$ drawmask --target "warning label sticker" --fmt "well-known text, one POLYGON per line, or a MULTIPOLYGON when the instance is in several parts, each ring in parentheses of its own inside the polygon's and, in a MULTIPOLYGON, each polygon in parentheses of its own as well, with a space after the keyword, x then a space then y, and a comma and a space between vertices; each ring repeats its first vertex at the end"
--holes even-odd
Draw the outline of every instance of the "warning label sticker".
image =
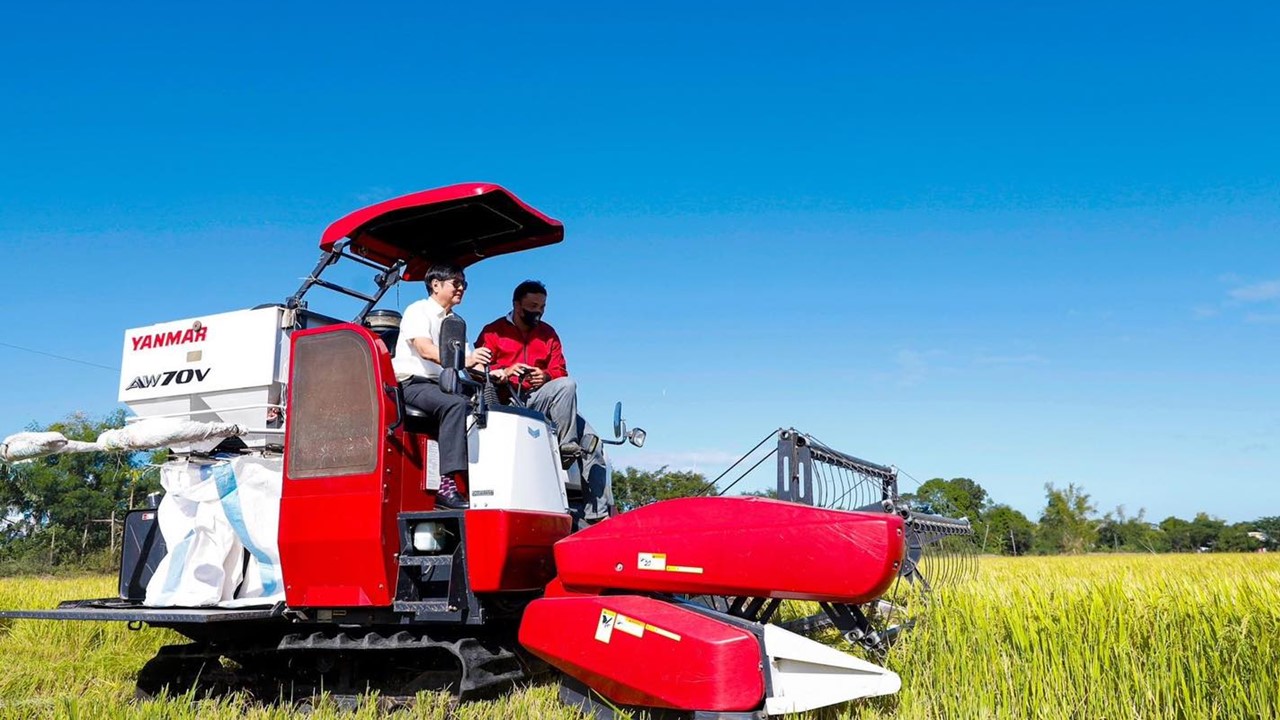
POLYGON ((693 574, 703 574, 703 567, 685 566, 668 564, 666 553, 638 553, 637 569, 642 570, 660 571, 693 574))
POLYGON ((677 642, 682 640, 681 635, 608 609, 602 609, 595 632, 595 640, 608 644, 612 638, 614 630, 639 638, 644 638, 646 631, 677 642))
POLYGON ((595 640, 608 644, 611 639, 613 630, 616 624, 617 617, 617 613, 607 609, 602 609, 595 633, 595 640))
POLYGON ((649 570, 662 571, 666 569, 666 554, 658 553, 650 553, 640 552, 638 556, 637 568, 641 570, 649 570))
POLYGON ((681 641, 681 636, 675 633, 655 626, 647 623, 644 627, 651 632, 677 642, 681 641))
POLYGON ((640 638, 644 636, 645 628, 645 624, 627 616, 619 614, 617 617, 616 626, 618 631, 640 638))

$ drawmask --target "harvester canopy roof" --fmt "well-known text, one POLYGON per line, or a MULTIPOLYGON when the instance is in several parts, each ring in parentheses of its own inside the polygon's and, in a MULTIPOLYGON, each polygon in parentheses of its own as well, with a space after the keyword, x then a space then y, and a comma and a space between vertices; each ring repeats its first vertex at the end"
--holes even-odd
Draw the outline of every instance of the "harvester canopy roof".
POLYGON ((344 238, 350 238, 350 252, 387 267, 400 260, 406 261, 405 280, 421 279, 431 263, 444 262, 466 267, 482 259, 557 243, 563 239, 563 225, 525 204, 504 188, 494 184, 468 183, 427 190, 391 199, 354 211, 330 225, 322 235, 321 250, 329 251, 344 238))

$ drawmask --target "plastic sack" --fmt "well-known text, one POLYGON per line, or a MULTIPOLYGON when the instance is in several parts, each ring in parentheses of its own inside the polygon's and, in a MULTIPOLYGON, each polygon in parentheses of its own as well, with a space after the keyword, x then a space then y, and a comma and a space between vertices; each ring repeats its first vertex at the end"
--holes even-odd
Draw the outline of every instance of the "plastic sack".
POLYGON ((167 492, 157 512, 159 526, 169 551, 156 570, 146 589, 145 606, 177 607, 269 605, 284 599, 277 538, 283 461, 252 456, 239 456, 208 463, 175 462, 162 466, 162 484, 167 492))
POLYGON ((279 555, 278 536, 283 470, 283 459, 240 455, 227 466, 219 465, 212 471, 219 485, 222 508, 238 539, 249 554, 244 577, 232 598, 226 598, 218 604, 224 607, 271 604, 284 599, 284 587, 279 555))
POLYGON ((13 462, 34 458, 59 452, 69 441, 59 432, 22 432, 6 437, 0 445, 0 461, 13 462))
POLYGON ((147 586, 144 606, 210 607, 232 596, 241 579, 243 548, 221 507, 217 482, 210 472, 212 466, 181 461, 161 466, 161 483, 165 490, 165 495, 157 511, 157 520, 168 551, 158 566, 147 586))
POLYGON ((129 424, 122 428, 105 431, 97 438, 97 444, 109 450, 142 450, 240 435, 244 433, 244 429, 232 423, 200 422, 175 418, 153 418, 129 424))

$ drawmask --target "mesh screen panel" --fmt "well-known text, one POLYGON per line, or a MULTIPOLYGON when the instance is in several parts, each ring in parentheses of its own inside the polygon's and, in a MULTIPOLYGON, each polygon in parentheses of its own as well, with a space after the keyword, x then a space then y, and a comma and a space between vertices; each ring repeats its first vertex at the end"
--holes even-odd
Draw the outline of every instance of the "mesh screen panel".
POLYGON ((363 338, 349 329, 298 338, 293 347, 292 397, 287 426, 289 473, 290 478, 311 478, 373 473, 377 466, 381 424, 371 349, 363 338))

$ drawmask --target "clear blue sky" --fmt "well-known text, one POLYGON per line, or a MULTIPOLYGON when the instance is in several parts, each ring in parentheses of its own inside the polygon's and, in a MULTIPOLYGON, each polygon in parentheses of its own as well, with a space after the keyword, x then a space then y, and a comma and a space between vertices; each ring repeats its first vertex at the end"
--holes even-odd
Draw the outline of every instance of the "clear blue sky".
MULTIPOLYGON (((511 285, 531 276, 551 285, 549 319, 564 337, 587 415, 604 425, 615 398, 650 432, 646 449, 620 453, 620 463, 692 467, 713 475, 772 428, 795 425, 844 450, 927 477, 972 476, 1000 500, 1037 517, 1046 482, 1083 484, 1102 510, 1146 508, 1153 519, 1205 510, 1231 521, 1280 514, 1280 388, 1276 373, 1280 311, 1280 12, 1275 4, 1075 3, 1057 9, 1011 3, 757 4, 738 2, 460 6, 440 3, 135 5, 42 3, 9 6, 0 58, 0 341, 117 367, 124 328, 283 300, 312 266, 323 227, 352 209, 401 193, 468 180, 496 181, 567 225, 563 245, 477 265, 462 313, 476 326, 507 310, 511 285)), ((116 373, 0 346, 0 435, 80 409, 102 414, 115 408, 116 373)), ((401 305, 421 296, 419 287, 404 288, 401 305)))

